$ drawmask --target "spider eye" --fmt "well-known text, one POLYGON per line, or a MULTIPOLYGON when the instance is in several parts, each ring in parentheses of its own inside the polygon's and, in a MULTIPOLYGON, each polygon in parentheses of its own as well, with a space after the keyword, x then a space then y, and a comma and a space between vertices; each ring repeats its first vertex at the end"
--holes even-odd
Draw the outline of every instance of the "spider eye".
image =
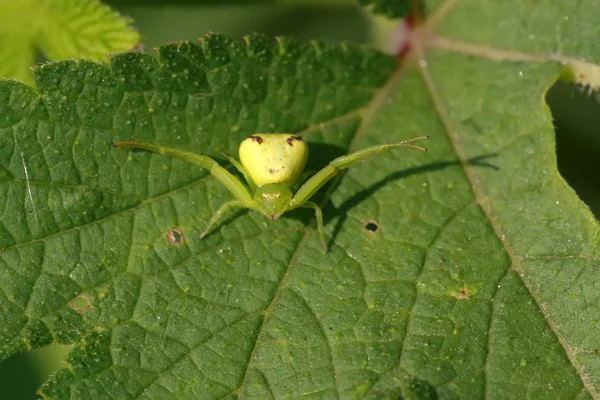
POLYGON ((241 143, 239 151, 240 160, 258 187, 268 184, 283 184, 289 187, 296 182, 304 169, 308 156, 308 147, 306 143, 300 136, 288 134, 255 134, 250 136, 241 143))
POLYGON ((272 192, 270 193, 262 193, 263 198, 267 199, 268 200, 273 200, 277 199, 281 197, 281 192, 272 192))

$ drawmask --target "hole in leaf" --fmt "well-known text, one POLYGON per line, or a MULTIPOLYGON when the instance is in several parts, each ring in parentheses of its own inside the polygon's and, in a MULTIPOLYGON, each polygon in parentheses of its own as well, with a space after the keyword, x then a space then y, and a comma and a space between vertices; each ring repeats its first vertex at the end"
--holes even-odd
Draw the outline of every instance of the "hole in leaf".
POLYGON ((363 226, 366 231, 372 234, 378 233, 377 232, 380 230, 380 226, 376 221, 372 220, 368 220, 370 221, 366 221, 363 226))
POLYGON ((87 297, 87 296, 83 294, 80 294, 70 301, 70 305, 73 310, 79 313, 82 313, 86 311, 91 308, 92 305, 90 301, 87 297))
POLYGON ((166 236, 169 243, 175 246, 180 246, 184 244, 185 240, 184 235, 182 230, 178 228, 174 228, 168 232, 166 236))

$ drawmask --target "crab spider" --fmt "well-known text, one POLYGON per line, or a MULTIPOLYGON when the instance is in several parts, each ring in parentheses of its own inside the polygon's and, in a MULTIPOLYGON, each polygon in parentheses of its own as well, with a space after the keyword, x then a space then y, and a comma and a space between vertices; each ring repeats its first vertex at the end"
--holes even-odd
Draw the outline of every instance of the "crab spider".
POLYGON ((426 151, 424 147, 412 144, 416 141, 428 139, 429 136, 416 137, 398 143, 373 146, 335 159, 304 182, 294 194, 292 188, 303 181, 303 173, 308 156, 308 147, 305 141, 299 136, 291 134, 255 134, 242 141, 239 150, 240 162, 233 157, 227 156, 230 162, 245 177, 248 187, 211 158, 184 150, 140 141, 122 141, 111 144, 118 148, 126 147, 146 150, 177 159, 183 160, 207 170, 229 190, 235 199, 225 202, 211 218, 201 236, 202 239, 222 215, 231 207, 243 207, 258 211, 270 219, 278 219, 283 213, 300 207, 314 209, 317 222, 317 228, 325 253, 327 250, 321 208, 309 199, 341 170, 345 169, 356 163, 395 148, 403 147, 426 151))

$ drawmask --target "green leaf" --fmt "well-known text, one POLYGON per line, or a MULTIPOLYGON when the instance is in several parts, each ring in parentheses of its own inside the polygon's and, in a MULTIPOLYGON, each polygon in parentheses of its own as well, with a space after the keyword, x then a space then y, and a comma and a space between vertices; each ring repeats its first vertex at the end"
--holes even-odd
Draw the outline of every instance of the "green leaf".
MULTIPOLYGON (((159 61, 140 53, 118 54, 107 66, 87 61, 64 61, 35 69, 36 90, 14 82, 0 83, 0 230, 0 357, 53 342, 76 343, 66 369, 50 378, 40 392, 50 398, 218 398, 222 397, 411 398, 587 398, 599 396, 600 376, 597 298, 598 223, 557 173, 552 118, 542 96, 562 73, 578 80, 576 59, 594 32, 528 21, 559 15, 574 21, 594 20, 592 9, 565 5, 513 12, 494 24, 480 16, 472 22, 473 32, 486 31, 488 43, 462 36, 460 24, 489 4, 465 0, 434 7, 430 18, 413 39, 414 54, 397 67, 396 60, 365 48, 250 36, 241 43, 216 34, 202 39, 200 45, 183 43, 161 47, 159 61), (254 212, 232 213, 204 240, 198 238, 212 214, 231 195, 204 171, 152 153, 110 148, 114 140, 141 139, 217 156, 221 150, 234 154, 241 139, 254 132, 292 132, 304 135, 310 143, 316 168, 338 155, 373 145, 430 133, 429 154, 398 150, 352 168, 334 186, 321 193, 331 250, 323 255, 310 212, 294 211, 273 222, 254 212), (488 33, 505 25, 513 36, 488 33), (510 22, 517 18, 522 29, 515 33, 510 22), (521 45, 519 38, 540 43, 521 45)), ((585 66, 596 71, 600 49, 591 49, 585 66)))
POLYGON ((129 26, 131 22, 97 0, 53 0, 49 1, 33 0, 14 1, 8 0, 0 0, 0 52, 3 56, 0 62, 0 77, 13 77, 26 82, 32 81, 29 68, 35 61, 35 50, 37 46, 48 59, 60 59, 80 57, 87 57, 104 61, 106 54, 133 49, 139 42, 139 34, 129 26))

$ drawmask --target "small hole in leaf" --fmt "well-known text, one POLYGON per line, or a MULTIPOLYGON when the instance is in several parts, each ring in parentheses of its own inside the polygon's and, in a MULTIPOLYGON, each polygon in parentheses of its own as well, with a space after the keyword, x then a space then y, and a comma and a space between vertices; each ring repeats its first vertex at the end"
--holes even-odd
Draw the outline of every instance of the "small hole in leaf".
POLYGON ((166 236, 169 243, 175 246, 180 246, 184 244, 185 240, 184 235, 182 230, 178 228, 174 228, 168 232, 166 236))
POLYGON ((363 226, 366 231, 372 234, 378 233, 377 232, 380 230, 380 226, 376 221, 372 220, 368 220, 370 221, 366 221, 363 226))
POLYGON ((89 299, 83 294, 80 294, 70 301, 70 305, 73 310, 79 313, 82 313, 86 311, 91 308, 92 305, 89 299))

